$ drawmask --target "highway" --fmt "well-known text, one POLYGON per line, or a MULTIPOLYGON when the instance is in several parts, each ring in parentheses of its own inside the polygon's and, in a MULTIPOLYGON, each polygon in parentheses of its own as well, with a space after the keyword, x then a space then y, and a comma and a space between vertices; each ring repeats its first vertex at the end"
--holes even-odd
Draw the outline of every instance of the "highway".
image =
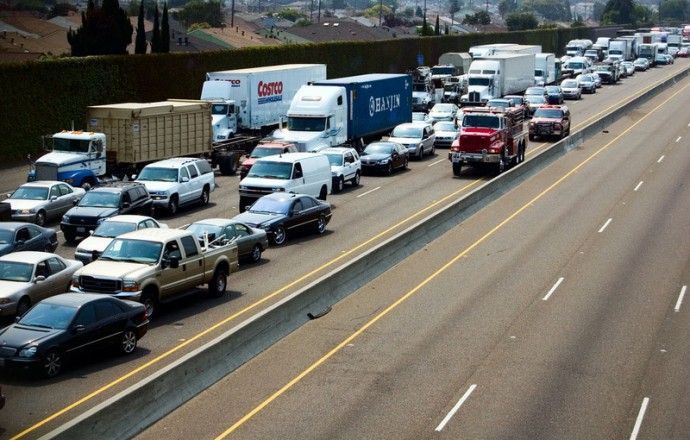
MULTIPOLYGON (((643 401, 649 409, 640 429, 654 439, 662 428, 668 437, 687 431, 687 402, 683 402, 683 347, 681 343, 683 307, 674 311, 682 285, 687 285, 688 238, 687 195, 683 186, 690 159, 682 147, 687 144, 686 79, 632 113, 427 247, 361 289, 320 319, 314 320, 142 434, 140 438, 214 438, 229 429, 242 438, 461 438, 601 438, 630 436, 643 401), (653 391, 668 397, 651 399, 653 391)), ((230 293, 217 300, 193 299, 170 305, 154 323, 133 358, 107 357, 73 367, 55 380, 40 380, 3 374, 1 378, 9 403, 3 410, 1 438, 35 438, 146 376, 351 257, 458 198, 488 177, 466 169, 461 178, 453 178, 443 149, 434 157, 410 164, 410 170, 389 177, 365 176, 361 186, 329 197, 336 211, 324 237, 304 236, 267 251, 260 265, 246 267, 230 278, 230 293)), ((575 126, 669 72, 688 68, 684 59, 676 64, 641 74, 570 105, 575 126)), ((221 188, 212 194, 209 208, 184 210, 179 217, 162 219, 173 228, 200 218, 236 214, 238 177, 218 177, 221 188)), ((71 258, 75 247, 61 243, 57 253, 71 258)), ((544 146, 530 143, 528 157, 544 146)), ((6 192, 22 183, 5 180, 6 192)))

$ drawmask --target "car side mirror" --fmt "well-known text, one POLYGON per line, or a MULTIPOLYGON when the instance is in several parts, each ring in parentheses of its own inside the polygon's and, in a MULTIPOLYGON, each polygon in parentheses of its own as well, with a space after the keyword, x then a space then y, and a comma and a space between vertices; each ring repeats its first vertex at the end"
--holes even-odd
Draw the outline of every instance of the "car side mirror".
POLYGON ((170 268, 175 269, 179 267, 179 258, 175 256, 164 259, 163 260, 163 268, 170 268))
POLYGON ((59 198, 56 196, 51 196, 49 200, 51 201, 55 201, 59 198))
POLYGON ((187 176, 180 178, 180 182, 185 183, 190 181, 189 177, 185 177, 187 176))
POLYGON ((47 278, 43 275, 37 275, 34 280, 36 282, 43 281, 47 278))
POLYGON ((123 208, 129 208, 131 204, 129 203, 131 202, 125 201, 124 201, 122 205, 123 208))

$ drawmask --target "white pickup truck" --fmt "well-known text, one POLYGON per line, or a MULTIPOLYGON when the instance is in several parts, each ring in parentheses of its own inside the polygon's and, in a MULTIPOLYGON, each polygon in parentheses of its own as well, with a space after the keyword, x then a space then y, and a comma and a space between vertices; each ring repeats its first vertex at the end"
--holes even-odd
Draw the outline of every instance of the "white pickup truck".
POLYGON ((176 215, 179 206, 190 204, 197 202, 205 206, 209 201, 211 192, 216 188, 214 171, 205 159, 197 158, 180 157, 163 160, 145 166, 135 180, 144 184, 153 200, 153 206, 158 210, 166 210, 171 215, 176 215))
POLYGON ((106 248, 97 260, 74 273, 70 288, 72 292, 102 293, 143 303, 146 307, 150 318, 155 315, 159 302, 167 302, 198 292, 197 286, 208 285, 208 295, 216 297, 222 295, 226 292, 228 275, 238 270, 238 249, 235 243, 219 244, 209 243, 205 239, 202 244, 194 233, 186 230, 149 228, 135 231, 118 236, 106 248))

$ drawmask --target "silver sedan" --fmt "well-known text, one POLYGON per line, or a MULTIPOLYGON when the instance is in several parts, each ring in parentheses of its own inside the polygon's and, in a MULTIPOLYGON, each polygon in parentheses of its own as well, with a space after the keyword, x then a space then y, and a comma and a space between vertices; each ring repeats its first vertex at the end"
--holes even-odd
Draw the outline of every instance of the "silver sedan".
POLYGON ((84 265, 81 262, 64 258, 56 254, 36 251, 18 251, 0 257, 0 316, 20 316, 28 310, 32 305, 45 298, 67 292, 73 273, 84 265))
POLYGON ((5 201, 11 205, 11 215, 13 220, 34 223, 43 227, 48 220, 59 218, 79 201, 85 194, 85 189, 73 187, 64 182, 56 181, 36 181, 23 184, 19 188, 9 195, 5 201))

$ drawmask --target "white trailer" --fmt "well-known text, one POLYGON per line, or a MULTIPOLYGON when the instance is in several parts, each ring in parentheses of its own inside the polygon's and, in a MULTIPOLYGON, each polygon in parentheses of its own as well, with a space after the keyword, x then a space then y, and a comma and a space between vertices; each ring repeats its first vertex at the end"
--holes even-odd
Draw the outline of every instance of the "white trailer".
POLYGON ((524 92, 527 88, 534 85, 535 54, 502 54, 488 56, 474 60, 471 65, 468 80, 468 93, 463 95, 461 99, 461 105, 465 106, 472 105, 485 105, 491 98, 498 98, 508 94, 516 94, 524 92))
POLYGON ((496 49, 506 48, 507 47, 514 46, 517 44, 511 43, 495 43, 491 44, 487 44, 474 46, 470 47, 469 52, 472 58, 474 59, 495 54, 496 49))
POLYGON ((632 42, 628 40, 624 39, 616 39, 609 42, 608 55, 607 57, 612 60, 627 61, 632 59, 632 42))
POLYGON ((515 44, 515 45, 504 47, 494 49, 494 54, 537 54, 542 52, 542 45, 527 45, 515 44))
POLYGON ((279 125, 281 117, 285 117, 291 101, 299 89, 310 82, 325 80, 327 76, 325 64, 288 64, 282 65, 212 72, 207 73, 200 99, 212 102, 213 141, 218 142, 224 141, 239 133, 265 134, 279 125))

